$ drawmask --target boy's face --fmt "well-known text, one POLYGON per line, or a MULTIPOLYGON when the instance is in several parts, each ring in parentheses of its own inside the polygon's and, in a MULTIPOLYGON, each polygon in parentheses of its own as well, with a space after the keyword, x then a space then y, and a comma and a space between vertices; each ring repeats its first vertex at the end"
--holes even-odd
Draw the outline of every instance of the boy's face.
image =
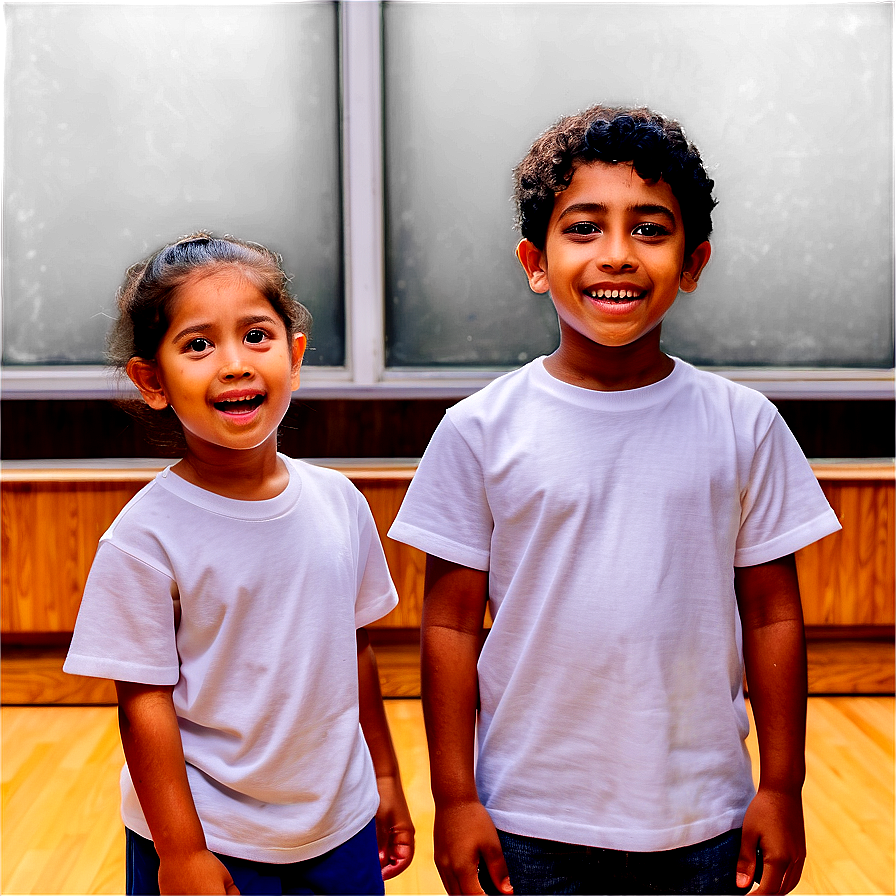
POLYGON ((611 348, 631 345, 656 330, 681 290, 689 292, 696 288, 696 280, 709 257, 709 242, 702 243, 687 260, 684 256, 685 233, 679 203, 666 181, 646 182, 635 172, 631 163, 591 163, 577 166, 567 189, 556 195, 543 251, 524 239, 516 251, 535 293, 549 292, 560 319, 562 341, 584 340, 611 348))

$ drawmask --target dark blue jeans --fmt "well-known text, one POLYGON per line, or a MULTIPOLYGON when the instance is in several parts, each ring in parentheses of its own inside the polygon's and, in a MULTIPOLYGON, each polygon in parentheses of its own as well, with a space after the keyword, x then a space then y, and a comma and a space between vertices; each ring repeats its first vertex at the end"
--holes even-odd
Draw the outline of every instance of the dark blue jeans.
MULTIPOLYGON (((532 838, 498 831, 515 896, 523 894, 745 894, 750 890, 735 887, 736 866, 740 848, 741 830, 737 829, 712 839, 690 846, 659 852, 626 852, 532 838)), ((495 894, 499 892, 482 867, 479 878, 487 893, 495 894)), ((756 880, 761 876, 761 867, 757 867, 756 880)))
MULTIPOLYGON (((374 819, 364 829, 345 843, 316 858, 289 864, 268 864, 239 859, 215 853, 231 874, 241 894, 376 894, 384 894, 374 819)), ((127 829, 126 894, 159 894, 158 872, 159 859, 152 842, 127 829)))

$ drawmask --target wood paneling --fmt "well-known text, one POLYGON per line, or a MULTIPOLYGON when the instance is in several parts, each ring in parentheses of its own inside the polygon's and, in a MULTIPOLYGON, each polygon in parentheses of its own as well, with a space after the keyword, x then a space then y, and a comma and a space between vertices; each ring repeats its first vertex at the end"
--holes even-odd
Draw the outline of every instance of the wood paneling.
MULTIPOLYGON (((3 469, 0 490, 0 514, 2 518, 2 569, 0 577, 3 636, 39 633, 71 633, 98 540, 124 505, 160 470, 160 466, 134 469, 3 469)), ((413 465, 390 462, 361 468, 336 462, 332 465, 349 476, 369 501, 401 600, 398 607, 376 625, 383 627, 415 627, 420 623, 424 554, 385 537, 413 474, 413 465)))
POLYGON ((2 630, 3 634, 23 632, 68 632, 72 630, 84 585, 100 537, 124 505, 143 486, 142 482, 93 481, 2 483, 2 593, 2 630))
MULTIPOLYGON (((810 654, 813 689, 825 692, 893 692, 892 636, 896 587, 896 514, 892 463, 821 463, 813 465, 823 488, 842 523, 844 530, 800 551, 797 556, 806 624, 815 632, 810 654)), ((108 463, 97 468, 33 468, 8 465, 1 471, 0 516, 2 523, 2 573, 0 599, 4 644, 63 645, 72 628, 98 539, 124 505, 165 463, 142 465, 108 463)), ((327 462, 353 480, 370 504, 400 598, 398 607, 374 626, 402 642, 403 634, 420 627, 425 558, 420 551, 387 539, 387 532, 413 475, 414 463, 397 461, 365 462, 327 462)), ((73 683, 58 670, 58 660, 47 654, 5 653, 3 671, 4 702, 92 702, 103 698, 92 682, 73 683)), ((417 686, 411 670, 417 659, 405 648, 394 651, 381 665, 391 695, 411 695, 417 686)))
POLYGON ((833 479, 834 470, 817 470, 824 491, 843 527, 842 531, 811 545, 796 554, 806 625, 893 625, 896 572, 894 549, 896 542, 896 496, 891 470, 888 479, 882 471, 874 478, 833 479))

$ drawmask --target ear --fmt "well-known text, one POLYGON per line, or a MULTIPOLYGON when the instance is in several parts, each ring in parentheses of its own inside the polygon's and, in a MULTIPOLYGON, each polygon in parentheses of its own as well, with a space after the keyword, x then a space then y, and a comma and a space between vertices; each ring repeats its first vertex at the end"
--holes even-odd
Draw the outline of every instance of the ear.
POLYGON ((711 246, 708 240, 698 245, 684 263, 680 280, 680 289, 686 293, 692 293, 697 287, 697 282, 711 255, 711 246))
POLYGON ((526 273, 529 283, 530 289, 534 292, 542 294, 549 291, 549 285, 547 273, 547 265, 545 253, 527 239, 522 239, 516 248, 516 255, 526 273))
POLYGON ((125 367, 128 376, 140 392, 143 398, 150 407, 156 410, 162 410, 167 407, 169 403, 158 375, 157 362, 134 357, 130 359, 125 367))
POLYGON ((307 341, 305 334, 300 333, 293 335, 292 346, 292 359, 293 363, 291 376, 292 390, 294 391, 299 387, 300 379, 300 373, 307 341))

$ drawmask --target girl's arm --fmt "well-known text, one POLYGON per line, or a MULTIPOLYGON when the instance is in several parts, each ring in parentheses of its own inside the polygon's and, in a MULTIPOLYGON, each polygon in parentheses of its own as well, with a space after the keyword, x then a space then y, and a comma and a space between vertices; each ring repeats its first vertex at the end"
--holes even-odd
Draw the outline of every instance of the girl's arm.
POLYGON ((161 894, 239 893, 226 867, 208 850, 188 782, 180 733, 172 699, 172 687, 116 681, 121 739, 130 774, 160 859, 159 884, 161 894))
POLYGON ((357 631, 357 645, 360 724, 373 762, 380 799, 376 817, 377 837, 383 880, 393 878, 405 870, 413 860, 415 831, 402 787, 398 763, 389 729, 381 692, 375 656, 366 631, 362 628, 357 631))
POLYGON ((488 573, 460 566, 430 555, 427 559, 421 642, 422 654, 422 699, 430 759, 432 788, 435 803, 434 856, 444 887, 449 894, 482 894, 478 874, 481 861, 501 892, 513 892, 496 829, 478 796, 474 773, 474 735, 479 696, 477 666, 487 599, 488 573))
POLYGON ((807 678, 806 646, 795 558, 791 555, 764 564, 735 569, 735 585, 743 632, 743 647, 749 697, 755 721, 760 755, 760 777, 757 795, 749 806, 744 822, 737 885, 745 887, 752 883, 757 850, 762 854, 762 875, 757 893, 789 893, 799 881, 806 855, 806 849, 801 792, 805 777, 805 753, 807 678))

